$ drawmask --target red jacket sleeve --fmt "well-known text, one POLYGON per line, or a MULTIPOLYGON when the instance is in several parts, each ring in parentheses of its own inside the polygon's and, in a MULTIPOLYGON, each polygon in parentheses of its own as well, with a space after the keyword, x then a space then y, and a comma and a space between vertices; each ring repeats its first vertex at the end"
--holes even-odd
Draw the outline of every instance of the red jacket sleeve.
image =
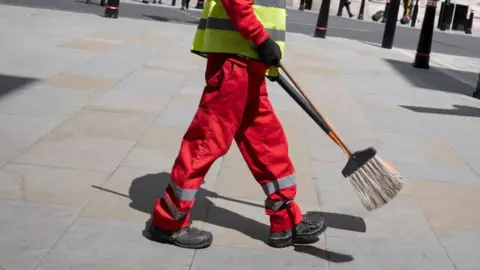
POLYGON ((222 3, 230 19, 235 27, 245 39, 250 40, 257 46, 265 41, 269 36, 260 22, 256 17, 254 13, 253 6, 253 0, 221 0, 222 3))

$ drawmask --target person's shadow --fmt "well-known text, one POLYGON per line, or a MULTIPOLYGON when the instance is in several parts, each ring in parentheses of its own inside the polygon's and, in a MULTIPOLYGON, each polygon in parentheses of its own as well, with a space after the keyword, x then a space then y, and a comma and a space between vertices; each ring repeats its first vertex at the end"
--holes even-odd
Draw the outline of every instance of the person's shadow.
MULTIPOLYGON (((191 213, 191 219, 204 221, 222 227, 232 229, 238 231, 247 236, 266 243, 269 231, 269 226, 216 205, 212 203, 211 198, 218 198, 255 207, 264 208, 263 205, 253 203, 223 196, 200 187, 196 196, 196 201, 191 213)), ((130 187, 128 196, 131 200, 130 207, 144 213, 151 214, 155 203, 158 198, 164 191, 170 180, 170 174, 165 172, 154 174, 148 174, 134 179, 130 187)), ((334 228, 362 232, 366 231, 365 223, 362 218, 339 214, 322 212, 308 212, 306 215, 313 219, 321 217, 325 218, 327 224, 330 228, 334 228)), ((305 245, 309 243, 303 243, 294 247, 295 251, 304 253, 333 262, 346 262, 354 260, 352 256, 324 250, 313 246, 305 245)), ((93 187, 122 196, 128 197, 122 194, 99 187, 95 186, 93 187)), ((143 235, 147 238, 149 238, 148 232, 144 230, 143 235)), ((151 218, 146 223, 147 227, 151 221, 151 218)))

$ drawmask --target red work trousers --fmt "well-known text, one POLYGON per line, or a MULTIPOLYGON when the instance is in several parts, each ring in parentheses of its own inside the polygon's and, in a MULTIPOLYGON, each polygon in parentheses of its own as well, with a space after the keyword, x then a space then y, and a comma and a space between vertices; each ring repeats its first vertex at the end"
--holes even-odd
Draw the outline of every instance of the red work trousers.
POLYGON ((296 194, 295 171, 288 154, 288 144, 282 127, 273 110, 267 94, 265 74, 268 67, 260 62, 233 56, 221 55, 210 55, 207 60, 206 77, 206 85, 196 113, 182 141, 180 150, 171 172, 171 180, 162 197, 157 200, 153 213, 154 226, 167 230, 178 230, 190 225, 190 211, 194 205, 195 195, 212 164, 220 157, 226 154, 234 139, 241 153, 251 172, 266 194, 265 211, 270 218, 272 233, 290 229, 302 221, 301 210, 293 200, 296 194))

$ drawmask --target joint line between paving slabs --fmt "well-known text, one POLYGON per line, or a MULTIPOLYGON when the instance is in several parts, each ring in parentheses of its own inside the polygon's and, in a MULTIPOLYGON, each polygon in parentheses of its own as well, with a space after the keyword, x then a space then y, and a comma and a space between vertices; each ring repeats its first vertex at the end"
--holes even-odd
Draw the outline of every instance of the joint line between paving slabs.
MULTIPOLYGON (((97 190, 93 195, 89 201, 78 211, 77 215, 51 247, 33 269, 37 269, 39 266, 51 252, 52 250, 64 236, 67 232, 79 218, 81 212, 85 210, 85 209, 96 197, 96 195, 102 190, 97 190)), ((120 165, 127 157, 135 147, 138 142, 128 151, 124 157, 115 168, 113 171, 108 174, 105 181, 102 186, 105 185, 108 180, 119 167, 120 165)), ((109 91, 127 78, 140 68, 140 66, 133 70, 105 91, 104 93, 109 91)), ((172 96, 167 104, 164 109, 161 110, 157 115, 161 114, 172 100, 174 96, 172 96)), ((155 56, 159 54, 158 52, 155 56)), ((145 134, 146 130, 145 132, 141 135, 145 134)), ((40 140, 39 139, 35 144, 40 140)))
POLYGON ((442 248, 448 258, 452 264, 455 270, 458 270, 457 266, 455 264, 450 255, 443 244, 435 231, 433 227, 430 223, 428 219, 425 215, 423 211, 421 211, 423 216, 427 222, 432 232, 435 236, 438 242, 442 248))

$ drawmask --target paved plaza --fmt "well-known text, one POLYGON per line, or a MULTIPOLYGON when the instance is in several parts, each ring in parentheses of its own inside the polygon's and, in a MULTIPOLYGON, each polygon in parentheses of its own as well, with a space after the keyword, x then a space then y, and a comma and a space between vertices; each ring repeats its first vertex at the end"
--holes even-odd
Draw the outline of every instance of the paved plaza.
POLYGON ((286 131, 298 177, 298 201, 304 212, 327 218, 329 227, 318 244, 275 250, 264 244, 268 233, 268 219, 263 210, 264 194, 249 172, 236 146, 214 164, 199 192, 193 215, 195 225, 213 232, 214 242, 210 248, 198 251, 182 249, 149 241, 142 234, 155 200, 165 186, 182 137, 196 109, 204 83, 205 60, 189 52, 195 25, 127 19, 105 19, 100 16, 0 5, 0 269, 7 270, 154 270, 262 270, 266 269, 399 270, 479 270, 480 247, 480 101, 470 97, 480 69, 480 59, 433 54, 430 71, 411 68, 414 52, 402 49, 385 50, 374 44, 329 37, 323 40, 300 34, 288 33, 285 63, 351 147, 357 149, 375 146, 382 157, 394 163, 406 179, 406 186, 400 195, 384 207, 374 212, 366 211, 347 180, 340 173, 346 161, 341 152, 277 84, 268 81, 271 100, 286 131))

